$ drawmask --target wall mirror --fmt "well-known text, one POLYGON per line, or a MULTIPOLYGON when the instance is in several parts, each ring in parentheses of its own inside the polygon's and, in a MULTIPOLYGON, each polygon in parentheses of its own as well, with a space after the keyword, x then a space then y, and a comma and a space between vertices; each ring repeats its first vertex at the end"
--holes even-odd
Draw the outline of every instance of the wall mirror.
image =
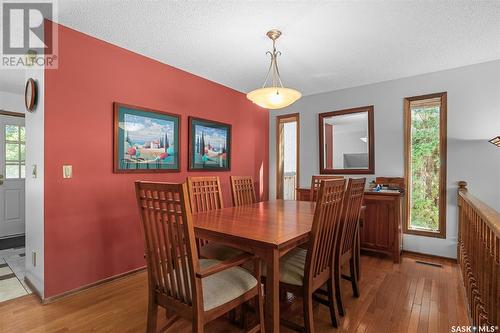
POLYGON ((366 106, 357 108, 328 112, 319 114, 320 174, 374 174, 374 135, 373 112, 373 106, 366 106))

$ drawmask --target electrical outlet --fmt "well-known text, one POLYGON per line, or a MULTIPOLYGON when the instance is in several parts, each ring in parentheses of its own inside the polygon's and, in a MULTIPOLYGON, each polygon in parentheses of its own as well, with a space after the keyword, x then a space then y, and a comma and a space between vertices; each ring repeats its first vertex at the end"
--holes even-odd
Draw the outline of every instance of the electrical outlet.
POLYGON ((68 178, 72 178, 73 175, 72 170, 72 165, 63 165, 63 178, 67 179, 68 178))
POLYGON ((32 261, 33 267, 36 267, 36 252, 33 251, 32 254, 32 261))

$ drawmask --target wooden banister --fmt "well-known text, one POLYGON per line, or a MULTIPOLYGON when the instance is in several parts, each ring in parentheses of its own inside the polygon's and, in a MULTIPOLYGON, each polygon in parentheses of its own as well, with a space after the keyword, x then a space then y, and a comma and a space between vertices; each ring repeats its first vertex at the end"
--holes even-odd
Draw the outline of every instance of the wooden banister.
POLYGON ((474 326, 499 326, 500 320, 500 214, 496 211, 469 193, 466 181, 460 181, 457 201, 459 209, 458 252, 457 256, 465 288, 469 312, 474 326))

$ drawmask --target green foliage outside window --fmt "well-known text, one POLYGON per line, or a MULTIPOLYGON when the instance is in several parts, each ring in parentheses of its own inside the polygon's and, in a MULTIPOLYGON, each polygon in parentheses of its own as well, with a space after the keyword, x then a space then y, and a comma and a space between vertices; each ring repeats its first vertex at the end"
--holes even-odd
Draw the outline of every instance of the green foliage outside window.
POLYGON ((440 128, 439 124, 440 112, 439 106, 430 108, 418 108, 411 110, 411 165, 412 178, 410 222, 410 226, 413 228, 437 231, 439 228, 439 179, 440 159, 439 140, 440 128))

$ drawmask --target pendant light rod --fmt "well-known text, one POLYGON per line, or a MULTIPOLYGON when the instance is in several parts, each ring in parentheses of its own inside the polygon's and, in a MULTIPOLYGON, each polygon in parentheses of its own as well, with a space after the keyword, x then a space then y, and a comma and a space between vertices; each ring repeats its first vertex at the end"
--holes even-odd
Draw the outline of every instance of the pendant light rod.
POLYGON ((268 31, 266 35, 271 39, 273 44, 273 48, 272 52, 267 50, 266 54, 270 55, 271 59, 270 65, 262 88, 265 88, 269 79, 269 76, 272 75, 272 87, 279 87, 283 88, 283 84, 281 79, 279 70, 277 62, 277 57, 281 55, 281 52, 276 50, 276 40, 281 36, 282 32, 276 29, 271 29, 273 30, 268 31))

